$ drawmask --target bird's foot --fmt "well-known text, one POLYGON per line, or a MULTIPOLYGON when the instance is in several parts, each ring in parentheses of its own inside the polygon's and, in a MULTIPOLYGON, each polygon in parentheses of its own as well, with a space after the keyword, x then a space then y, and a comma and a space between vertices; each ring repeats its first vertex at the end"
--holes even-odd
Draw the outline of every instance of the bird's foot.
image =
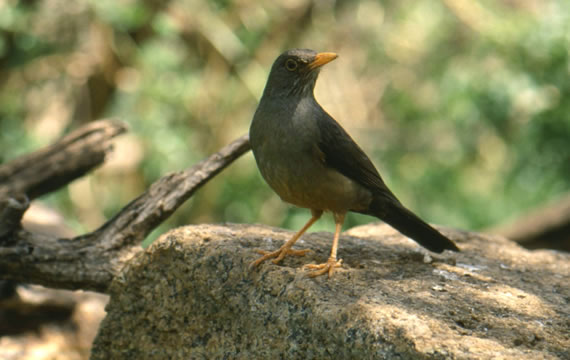
POLYGON ((276 264, 283 260, 287 255, 302 256, 311 251, 310 249, 296 250, 292 249, 288 247, 283 246, 276 251, 270 252, 262 250, 258 250, 255 252, 264 255, 251 263, 252 268, 257 266, 266 260, 273 258, 276 258, 272 262, 276 264))
POLYGON ((342 259, 336 260, 338 259, 330 257, 326 263, 320 264, 308 264, 303 266, 303 269, 307 268, 308 269, 317 269, 317 270, 309 273, 308 276, 315 277, 323 275, 328 273, 329 279, 333 274, 335 268, 342 266, 342 259))

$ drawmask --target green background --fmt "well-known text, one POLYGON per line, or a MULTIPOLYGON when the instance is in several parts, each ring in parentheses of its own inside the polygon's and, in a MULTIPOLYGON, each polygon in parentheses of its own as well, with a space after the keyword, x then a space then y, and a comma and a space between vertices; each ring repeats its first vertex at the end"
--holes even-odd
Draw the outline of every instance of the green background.
MULTIPOLYGON (((106 165, 80 180, 40 200, 60 211, 78 232, 93 230, 164 174, 189 167, 247 131, 273 60, 285 49, 300 47, 339 53, 339 58, 322 69, 316 90, 317 99, 351 134, 372 159, 389 186, 406 205, 430 222, 476 231, 504 223, 537 206, 556 200, 570 190, 570 1, 561 0, 332 1, 206 1, 49 0, 0 2, 0 161, 6 161, 46 145, 75 128, 95 119, 113 117, 129 124, 129 134, 118 139, 115 152, 106 165)), ((153 234, 177 225, 216 222, 261 223, 295 229, 309 218, 309 211, 282 203, 261 179, 250 152, 205 186, 153 234)), ((375 219, 353 214, 348 217, 345 228, 375 219)), ((334 230, 330 215, 319 222, 312 230, 334 230)))

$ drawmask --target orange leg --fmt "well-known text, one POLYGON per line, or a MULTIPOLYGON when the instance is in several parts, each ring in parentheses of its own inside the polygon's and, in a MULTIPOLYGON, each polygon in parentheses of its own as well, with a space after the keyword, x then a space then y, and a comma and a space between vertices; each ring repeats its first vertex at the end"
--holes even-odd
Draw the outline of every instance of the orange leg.
POLYGON ((337 260, 337 255, 338 243, 340 234, 344 220, 345 214, 334 213, 335 223, 335 232, 330 256, 326 263, 320 264, 308 264, 303 266, 303 268, 314 269, 318 269, 308 274, 310 277, 314 277, 322 275, 328 273, 329 279, 333 274, 335 268, 342 266, 342 259, 337 260))
POLYGON ((300 250, 296 250, 290 249, 295 243, 322 215, 322 211, 317 211, 313 210, 311 219, 306 223, 302 229, 298 231, 295 235, 282 246, 278 250, 271 252, 260 250, 256 251, 263 255, 263 256, 252 262, 251 266, 257 266, 266 260, 273 258, 275 258, 272 262, 276 264, 288 255, 304 256, 307 252, 311 251, 308 249, 300 250))

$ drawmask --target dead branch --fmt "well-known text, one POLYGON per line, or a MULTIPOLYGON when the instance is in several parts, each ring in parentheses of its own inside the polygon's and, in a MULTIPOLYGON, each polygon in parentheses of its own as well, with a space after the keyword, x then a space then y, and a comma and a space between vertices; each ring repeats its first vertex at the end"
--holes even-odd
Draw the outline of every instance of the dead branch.
POLYGON ((0 242, 1 244, 7 235, 20 227, 22 218, 30 203, 27 196, 19 194, 12 197, 4 198, 0 198, 0 242))
POLYGON ((33 199, 57 189, 84 175, 89 171, 103 163, 106 155, 112 148, 111 140, 126 131, 126 126, 119 122, 108 120, 103 120, 90 123, 76 130, 50 146, 36 152, 23 156, 5 164, 0 165, 0 199, 17 194, 25 194, 28 198, 33 199))
POLYGON ((510 239, 529 249, 533 249, 544 248, 570 251, 570 193, 553 202, 532 211, 511 222, 487 230, 487 232, 501 235, 510 239))
MULTIPOLYGON (((22 281, 57 288, 91 290, 105 292, 111 281, 118 274, 127 260, 141 250, 140 243, 151 231, 169 216, 200 187, 239 157, 250 149, 248 136, 244 135, 201 162, 186 170, 167 175, 157 181, 144 193, 130 203, 100 228, 93 232, 70 239, 65 239, 34 233, 18 228, 0 238, 0 273, 3 279, 22 281)), ((24 206, 25 199, 11 197, 9 203, 18 208, 24 206)), ((4 224, 4 219, 0 217, 0 224, 4 224)), ((25 163, 18 160, 19 165, 25 163)), ((0 216, 4 212, 0 208, 0 216)), ((50 183, 49 178, 44 181, 50 183)))

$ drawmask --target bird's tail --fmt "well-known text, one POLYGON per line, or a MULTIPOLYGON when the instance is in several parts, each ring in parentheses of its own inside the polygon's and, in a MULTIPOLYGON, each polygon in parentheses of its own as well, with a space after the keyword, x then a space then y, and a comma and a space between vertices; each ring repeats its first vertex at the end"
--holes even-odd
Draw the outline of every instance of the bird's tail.
POLYGON ((381 219, 396 229, 404 235, 412 239, 429 250, 435 252, 440 253, 447 249, 454 251, 460 251, 458 247, 450 240, 406 208, 395 198, 380 195, 374 198, 369 208, 368 213, 381 219))

